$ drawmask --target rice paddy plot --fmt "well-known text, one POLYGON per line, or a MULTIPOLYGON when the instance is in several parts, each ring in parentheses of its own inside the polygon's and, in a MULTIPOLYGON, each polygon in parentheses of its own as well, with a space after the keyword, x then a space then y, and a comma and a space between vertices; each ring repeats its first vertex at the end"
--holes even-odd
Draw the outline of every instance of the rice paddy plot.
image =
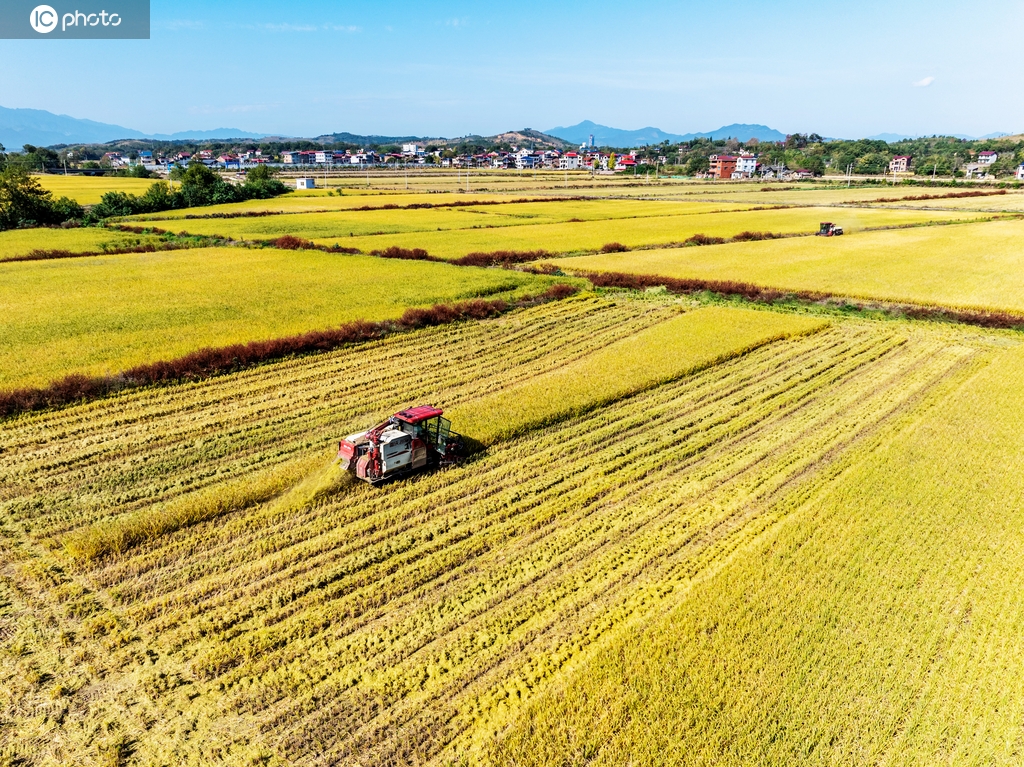
POLYGON ((670 278, 735 281, 794 291, 818 291, 860 299, 872 299, 961 308, 1024 313, 1024 289, 1017 278, 1024 266, 1024 252, 1020 245, 1024 232, 1024 221, 1009 220, 875 232, 837 238, 806 238, 701 247, 606 254, 557 260, 560 269, 654 275, 670 278))
POLYGON ((628 631, 527 707, 489 752, 491 765, 572 764, 578 753, 587 753, 587 764, 741 765, 752 764, 1013 764, 1019 757, 1024 679, 1018 664, 1024 615, 1019 593, 1024 497, 1020 483, 1024 358, 1020 347, 968 363, 957 384, 899 418, 896 426, 874 436, 799 491, 767 504, 763 513, 783 520, 678 599, 674 607, 647 626, 628 631))
MULTIPOLYGON (((0 655, 3 701, 18 734, 10 748, 42 765, 67 763, 130 741, 137 760, 188 763, 290 762, 448 764, 504 754, 488 745, 524 712, 555 710, 546 693, 601 656, 601 651, 677 606, 700 582, 726 567, 791 511, 784 502, 842 469, 842 460, 883 435, 897 435, 913 423, 923 403, 935 402, 997 356, 1009 336, 946 328, 843 321, 815 334, 777 341, 736 358, 495 445, 465 465, 374 490, 361 484, 337 486, 312 500, 262 502, 154 536, 117 555, 74 563, 60 545, 80 529, 223 486, 271 467, 326 460, 337 437, 409 404, 432 400, 447 408, 480 400, 585 359, 594 351, 676 320, 676 303, 578 297, 482 322, 418 331, 362 347, 268 366, 195 384, 129 392, 87 405, 25 416, 0 426, 5 614, 15 628, 8 641, 28 651, 0 655), (64 716, 39 717, 40 705, 64 716)), ((518 755, 541 762, 559 744, 555 739, 518 755)))
POLYGON ((485 229, 536 224, 699 214, 742 209, 744 207, 718 203, 611 201, 601 200, 590 202, 564 201, 517 203, 423 209, 350 211, 223 219, 194 219, 185 221, 150 219, 154 226, 201 235, 216 235, 242 240, 270 239, 289 234, 306 239, 343 238, 394 233, 426 232, 457 229, 485 229))
POLYGON ((40 183, 42 187, 57 197, 65 196, 75 200, 82 205, 97 204, 105 193, 114 191, 141 195, 154 183, 154 179, 141 179, 126 177, 107 176, 59 175, 42 174, 34 176, 40 183))
POLYGON ((554 279, 506 271, 458 268, 449 265, 275 249, 207 248, 139 254, 0 264, 0 309, 4 317, 4 331, 0 341, 0 389, 43 384, 72 373, 93 375, 112 374, 139 364, 174 358, 200 348, 273 338, 327 328, 355 320, 386 320, 396 318, 407 309, 480 296, 516 298, 524 293, 541 293, 554 279))
POLYGON ((444 258, 457 258, 471 252, 490 252, 498 250, 531 251, 541 249, 554 253, 567 253, 598 250, 607 243, 617 243, 630 247, 646 246, 681 242, 696 234, 728 238, 746 231, 761 231, 790 234, 812 234, 822 220, 838 221, 851 233, 870 227, 898 226, 978 217, 977 213, 859 209, 843 210, 841 216, 832 208, 797 208, 780 210, 753 210, 733 212, 711 212, 701 215, 684 215, 527 225, 492 229, 470 229, 436 232, 429 231, 369 237, 319 238, 314 241, 326 245, 341 244, 369 251, 393 246, 425 249, 432 255, 444 258))
MULTIPOLYGON (((457 201, 500 202, 509 199, 504 195, 483 194, 471 195, 461 194, 393 193, 378 191, 368 193, 349 189, 331 189, 331 195, 326 190, 290 192, 274 198, 167 211, 130 217, 126 220, 149 221, 183 219, 190 217, 232 214, 254 214, 263 212, 302 213, 325 211, 341 211, 365 207, 375 208, 387 205, 438 204, 457 201)), ((286 183, 293 179, 281 179, 286 183)))
POLYGON ((138 235, 94 227, 80 227, 71 229, 51 228, 37 228, 9 230, 0 232, 0 262, 26 256, 35 251, 66 251, 71 254, 96 252, 149 245, 156 245, 161 242, 160 238, 150 235, 138 235))

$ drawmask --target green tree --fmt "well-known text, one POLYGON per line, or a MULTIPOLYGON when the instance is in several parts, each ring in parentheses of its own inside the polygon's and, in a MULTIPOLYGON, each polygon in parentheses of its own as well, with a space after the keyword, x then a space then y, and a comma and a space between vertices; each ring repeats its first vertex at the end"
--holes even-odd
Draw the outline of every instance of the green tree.
POLYGON ((684 167, 684 175, 694 175, 706 172, 710 169, 710 161, 708 156, 701 154, 694 154, 689 157, 684 167))
POLYGON ((270 181, 276 174, 276 170, 265 164, 260 164, 255 167, 248 170, 246 174, 246 182, 261 181, 270 181))
POLYGON ((64 197, 54 200, 50 192, 42 188, 37 179, 33 177, 22 167, 9 167, 0 172, 0 230, 21 227, 62 223, 73 218, 82 217, 82 208, 76 202, 64 197))

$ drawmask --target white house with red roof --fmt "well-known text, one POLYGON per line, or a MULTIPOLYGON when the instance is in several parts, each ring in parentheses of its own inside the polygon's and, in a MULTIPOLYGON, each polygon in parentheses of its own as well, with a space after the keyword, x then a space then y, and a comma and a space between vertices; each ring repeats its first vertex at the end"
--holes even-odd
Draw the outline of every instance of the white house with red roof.
POLYGON ((990 165, 996 162, 998 158, 998 154, 993 151, 982 151, 978 153, 977 163, 984 165, 990 165))

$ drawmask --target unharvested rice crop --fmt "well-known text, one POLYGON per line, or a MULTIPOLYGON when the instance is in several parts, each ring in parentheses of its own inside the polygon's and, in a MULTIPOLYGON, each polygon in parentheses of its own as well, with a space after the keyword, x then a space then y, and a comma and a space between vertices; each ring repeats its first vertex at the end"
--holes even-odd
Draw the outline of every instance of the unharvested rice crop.
POLYGON ((314 241, 328 245, 337 243, 367 251, 394 246, 426 249, 431 255, 447 258, 456 258, 471 252, 485 252, 497 250, 546 250, 555 254, 598 250, 607 243, 616 242, 632 247, 682 242, 697 233, 728 238, 745 231, 766 231, 791 234, 810 234, 817 231, 820 221, 830 220, 839 223, 852 233, 865 228, 917 224, 963 218, 976 218, 980 214, 960 211, 945 212, 865 209, 797 208, 793 209, 710 213, 703 215, 669 216, 527 225, 492 229, 472 229, 380 235, 371 237, 320 238, 314 241))
POLYGON ((66 196, 75 200, 83 205, 91 205, 99 202, 103 194, 112 191, 125 192, 138 195, 144 193, 155 180, 108 176, 96 177, 84 176, 38 175, 36 177, 43 188, 51 192, 55 197, 66 196))
POLYGON ((1024 269, 1024 221, 1014 220, 866 233, 854 237, 828 238, 816 237, 693 248, 605 254, 557 260, 560 269, 654 275, 671 278, 745 282, 771 288, 825 292, 853 298, 911 302, 969 309, 1024 312, 1024 287, 1018 277, 1024 269))
MULTIPOLYGON (((499 443, 461 466, 374 489, 332 474, 328 463, 337 439, 407 405, 433 402, 453 412, 498 390, 519 388, 620 342, 677 321, 678 303, 585 295, 484 321, 427 329, 310 358, 290 360, 206 381, 131 392, 61 411, 26 415, 0 425, 0 510, 3 514, 0 697, 10 728, 9 755, 36 765, 79 763, 128 753, 141 764, 443 764, 511 759, 572 763, 605 753, 629 727, 604 728, 633 698, 614 697, 568 751, 520 718, 557 710, 545 690, 559 690, 591 665, 672 610, 721 608, 719 624, 669 626, 707 643, 733 631, 729 598, 777 617, 772 624, 745 617, 749 630, 715 656, 687 646, 667 652, 724 677, 723 690, 760 717, 738 722, 777 746, 816 737, 817 712, 888 703, 878 690, 845 679, 812 689, 783 733, 771 729, 768 702, 741 696, 750 677, 732 674, 761 662, 804 671, 811 647, 830 658, 829 638, 911 651, 919 669, 971 669, 975 664, 929 664, 930 639, 918 643, 897 608, 889 622, 856 623, 856 614, 876 614, 828 579, 830 566, 868 577, 880 542, 891 552, 874 581, 884 596, 913 595, 913 574, 927 571, 930 546, 915 548, 904 566, 899 542, 880 538, 875 494, 851 481, 849 500, 869 505, 816 516, 801 511, 860 457, 895 474, 915 465, 872 456, 959 391, 967 393, 978 370, 997 370, 1003 346, 1019 344, 1016 336, 955 328, 840 321, 817 333, 782 339, 709 368, 499 443), (65 547, 80 531, 145 512, 189 507, 207 512, 124 544, 119 554, 74 559, 65 547), (319 464, 323 469, 281 497, 239 499, 242 482, 319 464), (816 568, 815 547, 787 543, 746 561, 744 556, 793 514, 792 534, 820 542, 829 556, 816 568), (820 614, 810 592, 822 583, 821 600, 846 600, 850 633, 841 633, 841 609, 820 613, 832 630, 804 636, 798 620, 820 614), (700 583, 745 561, 750 577, 699 592, 700 583), (771 591, 763 567, 777 559, 785 587, 771 591), (769 613, 769 608, 805 597, 807 611, 769 613), (227 502, 210 511, 221 487, 227 502)), ((978 660, 1003 677, 1001 721, 1011 721, 1019 680, 1012 632, 985 633, 985 617, 1016 606, 1012 576, 991 579, 1006 599, 989 599, 987 575, 971 593, 978 660)), ((1020 541, 1016 525, 992 509, 975 536, 951 534, 959 518, 917 526, 919 536, 951 551, 964 541, 1009 568, 1020 541), (987 529, 1002 531, 995 548, 982 547, 987 529)), ((986 716, 986 698, 942 696, 961 677, 932 674, 918 709, 956 725, 959 709, 986 716)), ((725 711, 709 697, 681 701, 676 709, 716 726, 725 711)), ((935 580, 934 605, 958 605, 963 586, 935 580)), ((925 636, 951 642, 966 616, 959 613, 925 636)), ((853 742, 865 718, 843 719, 838 742, 853 742)), ((674 698, 654 682, 643 688, 667 712, 674 698)), ((1002 424, 999 445, 1020 444, 1016 420, 1002 424)), ((974 559, 949 555, 961 578, 972 578, 974 559)), ((864 675, 898 656, 884 653, 865 657, 864 675)), ((938 518, 925 504, 900 529, 938 518)), ((977 403, 1016 396, 984 385, 977 403)), ((547 725, 557 737, 575 721, 571 712, 547 725)), ((888 739, 893 764, 903 754, 889 727, 877 735, 888 739)), ((958 426, 935 436, 943 451, 953 444, 958 426)), ((910 452, 915 461, 932 460, 936 445, 910 452)), ((859 667, 823 664, 821 671, 858 674, 859 667)), ((926 501, 911 472, 899 481, 926 501)), ((992 496, 1015 480, 1011 465, 992 496)), ((765 689, 788 691, 765 673, 765 689)), ((928 602, 909 603, 927 619, 928 602)), ((992 480, 1000 461, 976 479, 992 480)))
POLYGON ((0 261, 24 257, 35 251, 66 251, 70 253, 96 252, 135 247, 148 244, 158 245, 161 239, 152 235, 142 235, 118 232, 102 228, 88 227, 67 229, 53 228, 39 228, 8 230, 0 232, 0 261))
POLYGON ((274 249, 207 248, 145 254, 0 264, 0 311, 4 318, 4 332, 0 339, 0 389, 43 384, 71 373, 106 376, 138 364, 177 357, 197 349, 296 334, 358 320, 387 320, 400 316, 408 307, 425 306, 478 296, 511 297, 544 290, 553 279, 506 271, 451 267, 447 265, 274 249))
MULTIPOLYGON (((180 219, 189 217, 247 213, 271 212, 294 213, 349 210, 354 208, 377 207, 388 205, 434 204, 459 201, 474 201, 479 202, 506 201, 509 196, 488 194, 450 194, 432 195, 421 193, 405 193, 385 194, 380 192, 364 193, 360 190, 341 190, 331 189, 331 195, 326 190, 289 192, 276 198, 168 211, 134 217, 136 219, 180 219)), ((294 180, 285 178, 284 183, 294 185, 294 180)))
MULTIPOLYGON (((343 238, 335 240, 347 246, 349 237, 397 233, 434 232, 441 230, 495 228, 536 224, 697 214, 739 209, 744 206, 703 202, 641 202, 625 200, 583 202, 565 201, 514 203, 420 209, 395 209, 336 212, 323 212, 273 216, 176 220, 162 221, 155 217, 147 217, 155 226, 202 235, 216 235, 244 240, 260 240, 289 234, 308 239, 343 238)), ((431 200, 420 199, 417 204, 431 204, 431 200)))
POLYGON ((1024 709, 1024 677, 1019 668, 1024 614, 1019 592, 1024 502, 1021 443, 1024 432, 1024 356, 1019 348, 992 357, 982 371, 965 354, 963 384, 953 395, 946 385, 817 477, 798 492, 771 499, 757 513, 782 520, 677 599, 674 607, 648 626, 628 631, 530 705, 491 750, 491 763, 518 766, 585 763, 594 765, 909 764, 1012 764, 1019 760, 1024 709))

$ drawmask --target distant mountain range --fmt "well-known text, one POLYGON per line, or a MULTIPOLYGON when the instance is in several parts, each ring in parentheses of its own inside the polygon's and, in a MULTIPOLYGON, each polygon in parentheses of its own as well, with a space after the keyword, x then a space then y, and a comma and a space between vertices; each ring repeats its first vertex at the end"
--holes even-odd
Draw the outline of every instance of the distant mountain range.
MULTIPOLYGON (((745 142, 753 138, 767 142, 784 141, 787 135, 761 124, 732 124, 704 133, 671 134, 653 127, 630 130, 617 129, 586 120, 574 126, 553 128, 544 132, 528 129, 503 133, 491 137, 469 136, 448 139, 407 136, 360 135, 342 132, 321 135, 312 140, 324 143, 340 142, 370 146, 416 142, 449 145, 476 139, 492 143, 504 143, 559 148, 586 143, 592 133, 596 145, 623 148, 658 144, 666 140, 673 143, 700 138, 718 140, 732 138, 745 142)), ((122 126, 55 114, 44 110, 7 108, 0 106, 0 143, 9 150, 19 150, 23 145, 50 146, 61 144, 100 144, 122 140, 181 141, 191 140, 262 139, 273 141, 288 141, 290 137, 245 131, 237 128, 222 128, 211 130, 185 131, 169 134, 147 134, 122 126)), ((868 138, 890 143, 914 137, 903 134, 883 133, 868 138)), ((998 132, 979 137, 959 135, 955 137, 969 140, 999 138, 1010 134, 998 132)))
POLYGON ((259 134, 232 128, 226 128, 204 131, 187 131, 171 134, 147 134, 121 126, 54 114, 48 111, 32 109, 11 109, 0 106, 0 143, 10 150, 18 150, 25 144, 47 146, 58 144, 103 143, 120 139, 170 140, 244 138, 262 138, 267 134, 259 134))
POLYGON ((760 141, 784 141, 787 135, 766 126, 757 124, 735 124, 724 126, 716 130, 703 133, 671 134, 654 127, 648 127, 635 130, 623 130, 602 125, 586 120, 573 126, 553 128, 544 132, 578 145, 588 142, 592 133, 597 146, 626 147, 652 145, 667 141, 674 143, 700 138, 709 138, 715 140, 733 138, 744 142, 756 137, 760 141))
MULTIPOLYGON (((890 143, 924 137, 925 136, 890 133, 882 133, 867 137, 868 140, 881 140, 890 143)), ((972 136, 961 134, 950 134, 952 138, 957 138, 967 140, 984 140, 1001 138, 1012 134, 1005 132, 996 132, 980 136, 972 136)))

